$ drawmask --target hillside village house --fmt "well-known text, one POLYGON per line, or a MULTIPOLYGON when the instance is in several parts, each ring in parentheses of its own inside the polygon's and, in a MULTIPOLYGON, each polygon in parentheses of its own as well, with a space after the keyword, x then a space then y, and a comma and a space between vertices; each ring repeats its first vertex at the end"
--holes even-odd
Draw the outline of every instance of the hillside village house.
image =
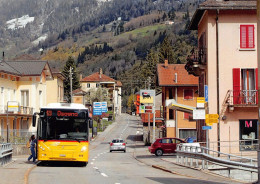
MULTIPOLYGON (((108 110, 112 111, 116 114, 114 115, 120 115, 121 113, 121 91, 122 83, 113 79, 108 76, 103 74, 101 67, 99 71, 99 72, 94 73, 80 80, 81 88, 82 91, 81 92, 79 91, 75 91, 81 93, 83 91, 88 93, 91 90, 89 89, 93 89, 97 90, 99 87, 108 89, 108 94, 107 94, 111 103, 110 104, 112 105, 108 106, 108 110)), ((86 106, 92 105, 87 98, 85 101, 85 105, 88 105, 86 106)))
POLYGON ((63 101, 63 78, 58 71, 53 74, 47 61, 31 60, 16 60, 14 61, 0 61, 0 134, 1 138, 6 137, 7 121, 7 102, 13 101, 18 102, 19 106, 19 110, 16 112, 8 112, 8 118, 9 130, 16 130, 35 131, 32 125, 32 116, 34 112, 39 112, 40 107, 48 105, 47 103, 63 101))
MULTIPOLYGON (((198 30, 198 51, 194 51, 188 59, 186 66, 187 71, 191 74, 199 78, 199 96, 204 97, 204 85, 208 85, 208 102, 206 108, 206 112, 210 114, 220 114, 220 122, 212 125, 212 130, 209 130, 209 138, 211 145, 215 144, 215 148, 218 147, 220 151, 230 152, 250 150, 256 149, 253 145, 258 136, 257 124, 258 118, 258 112, 257 108, 258 100, 257 88, 258 78, 256 42, 257 38, 257 28, 256 1, 209 1, 202 3, 196 11, 191 21, 189 29, 194 30, 198 30), (221 141, 217 146, 215 143, 216 141, 221 141), (228 145, 223 141, 229 141, 228 145)), ((199 121, 200 128, 205 125, 204 121, 199 121)), ((201 135, 198 140, 205 141, 205 136, 201 135)))
POLYGON ((196 125, 196 121, 190 121, 190 116, 192 116, 191 112, 187 112, 176 110, 171 105, 171 100, 175 100, 176 103, 185 105, 190 106, 196 107, 196 100, 198 88, 198 79, 192 75, 188 75, 188 73, 185 69, 185 64, 169 64, 167 59, 164 64, 157 64, 158 83, 161 88, 162 86, 162 104, 164 109, 164 113, 163 117, 165 122, 166 128, 166 137, 177 137, 183 139, 190 137, 197 137, 196 125))

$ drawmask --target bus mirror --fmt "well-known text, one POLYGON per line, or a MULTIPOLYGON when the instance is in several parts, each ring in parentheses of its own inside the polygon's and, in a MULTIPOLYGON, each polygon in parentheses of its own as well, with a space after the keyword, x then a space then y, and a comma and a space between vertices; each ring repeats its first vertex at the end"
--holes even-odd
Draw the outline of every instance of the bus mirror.
POLYGON ((33 114, 33 119, 32 126, 35 127, 36 125, 36 113, 33 114))
POLYGON ((93 128, 93 120, 91 118, 89 121, 89 128, 93 128))

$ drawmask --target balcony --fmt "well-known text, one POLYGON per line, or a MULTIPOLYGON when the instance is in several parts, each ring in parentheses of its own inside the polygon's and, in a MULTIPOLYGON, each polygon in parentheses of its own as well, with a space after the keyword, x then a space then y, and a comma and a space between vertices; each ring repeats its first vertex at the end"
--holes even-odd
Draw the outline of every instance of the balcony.
POLYGON ((202 71, 203 72, 206 68, 207 59, 206 57, 207 53, 205 48, 203 48, 198 50, 192 49, 190 53, 191 53, 187 58, 187 62, 185 66, 185 68, 189 74, 191 74, 195 76, 200 76, 202 71))
POLYGON ((238 106, 236 107, 243 106, 241 107, 248 106, 257 106, 258 104, 258 94, 257 90, 229 90, 230 95, 229 102, 229 106, 238 106))
MULTIPOLYGON (((9 112, 9 114, 14 114, 29 115, 33 115, 33 109, 32 107, 20 106, 19 107, 18 112, 9 112)), ((6 114, 7 112, 7 107, 6 105, 4 106, 0 106, 0 114, 6 114)))

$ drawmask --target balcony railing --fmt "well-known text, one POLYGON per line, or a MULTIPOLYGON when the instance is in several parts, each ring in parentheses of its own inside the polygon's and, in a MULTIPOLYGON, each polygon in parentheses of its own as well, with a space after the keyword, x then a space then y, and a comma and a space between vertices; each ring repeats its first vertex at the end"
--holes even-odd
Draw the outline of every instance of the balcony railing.
POLYGON ((229 103, 229 105, 240 106, 256 106, 258 103, 258 94, 257 90, 230 90, 230 97, 228 101, 229 103))
MULTIPOLYGON (((16 114, 20 114, 29 115, 33 115, 33 108, 31 107, 23 106, 19 106, 18 111, 14 112, 10 112, 9 110, 10 115, 11 113, 16 114)), ((7 107, 6 105, 4 106, 0 106, 0 114, 6 114, 7 112, 7 107)))
POLYGON ((194 74, 192 75, 198 76, 201 70, 203 70, 206 64, 207 60, 206 55, 207 57, 207 50, 204 48, 200 48, 202 49, 193 49, 190 51, 190 55, 188 55, 187 60, 187 64, 186 62, 185 68, 188 72, 190 74, 194 74))

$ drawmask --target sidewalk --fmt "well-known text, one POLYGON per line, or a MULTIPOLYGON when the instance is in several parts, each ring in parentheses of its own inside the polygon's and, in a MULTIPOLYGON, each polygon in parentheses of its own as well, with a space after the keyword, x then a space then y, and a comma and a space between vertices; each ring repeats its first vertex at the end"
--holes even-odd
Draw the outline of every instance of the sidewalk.
POLYGON ((27 183, 28 175, 26 174, 30 172, 28 171, 37 165, 32 162, 29 162, 27 161, 28 155, 25 155, 21 156, 13 156, 13 161, 10 163, 9 163, 3 167, 0 167, 0 183, 3 184, 25 184, 27 183))
POLYGON ((146 145, 145 147, 143 142, 138 141, 137 143, 136 141, 136 146, 134 154, 134 157, 139 161, 145 164, 158 169, 175 174, 192 178, 197 180, 201 180, 206 181, 218 183, 241 183, 224 177, 198 170, 185 167, 175 164, 176 162, 176 157, 173 155, 167 155, 160 157, 158 157, 150 153, 147 146, 146 145))

